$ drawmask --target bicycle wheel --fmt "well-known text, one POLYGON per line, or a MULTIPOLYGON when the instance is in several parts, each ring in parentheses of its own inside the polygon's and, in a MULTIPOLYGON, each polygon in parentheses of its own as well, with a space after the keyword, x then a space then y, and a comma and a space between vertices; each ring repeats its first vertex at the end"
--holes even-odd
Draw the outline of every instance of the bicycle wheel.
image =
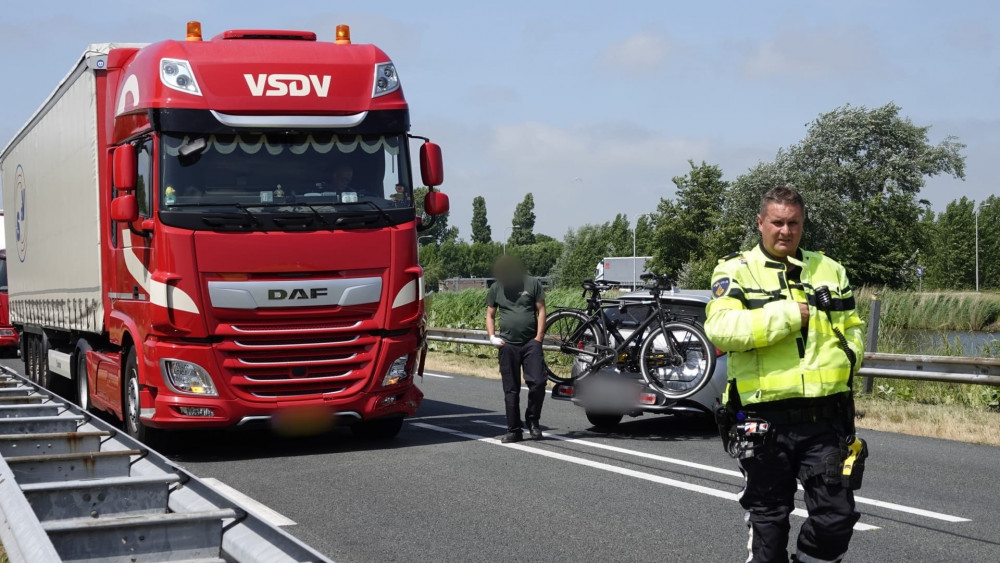
POLYGON ((582 311, 569 309, 563 309, 547 315, 543 344, 543 357, 546 375, 552 382, 563 383, 574 379, 574 363, 578 363, 576 373, 593 361, 593 357, 582 354, 573 353, 574 350, 581 350, 599 345, 604 346, 606 342, 606 336, 602 328, 582 311))
POLYGON ((674 321, 652 330, 645 339, 640 350, 640 364, 642 376, 651 387, 670 399, 683 399, 693 395, 705 387, 711 379, 715 368, 716 360, 713 346, 697 325, 674 321), (672 353, 671 348, 675 350, 677 354, 672 353))

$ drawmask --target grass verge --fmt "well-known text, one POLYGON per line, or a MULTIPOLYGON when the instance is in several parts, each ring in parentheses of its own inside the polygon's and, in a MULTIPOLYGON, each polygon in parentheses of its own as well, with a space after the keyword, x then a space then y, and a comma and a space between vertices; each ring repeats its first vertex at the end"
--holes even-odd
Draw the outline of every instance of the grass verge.
POLYGON ((1000 414, 983 409, 962 405, 926 404, 886 400, 875 397, 858 396, 855 401, 858 415, 857 426, 860 428, 960 441, 993 446, 1000 446, 1000 414))

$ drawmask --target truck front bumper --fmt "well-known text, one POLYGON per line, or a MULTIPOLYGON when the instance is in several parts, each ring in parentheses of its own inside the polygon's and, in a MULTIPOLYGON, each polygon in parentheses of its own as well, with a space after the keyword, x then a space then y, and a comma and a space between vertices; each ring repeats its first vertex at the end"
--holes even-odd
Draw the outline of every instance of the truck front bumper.
MULTIPOLYGON (((144 425, 155 428, 171 429, 244 426, 265 423, 275 425, 314 426, 346 425, 374 419, 413 416, 424 397, 410 375, 393 385, 381 386, 387 371, 395 359, 408 355, 416 363, 419 348, 417 335, 381 338, 365 376, 361 377, 356 372, 346 378, 342 390, 295 396, 282 396, 279 391, 272 396, 259 396, 236 389, 237 382, 247 379, 244 375, 222 367, 216 345, 195 345, 164 342, 147 342, 145 349, 149 357, 144 358, 144 381, 140 393, 140 417, 144 425), (203 368, 211 375, 217 395, 210 396, 181 393, 166 379, 160 359, 169 359, 192 363, 203 368)), ((328 376, 324 381, 338 380, 328 376)))

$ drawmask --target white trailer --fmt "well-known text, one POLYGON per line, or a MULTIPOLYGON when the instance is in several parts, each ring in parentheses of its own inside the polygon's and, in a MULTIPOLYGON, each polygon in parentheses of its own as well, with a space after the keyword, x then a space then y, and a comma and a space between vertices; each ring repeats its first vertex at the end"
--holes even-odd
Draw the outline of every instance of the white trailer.
POLYGON ((604 257, 597 266, 594 281, 603 281, 621 286, 627 286, 633 288, 638 287, 641 283, 640 276, 648 272, 647 267, 648 261, 652 259, 651 255, 640 257, 604 257))
MULTIPOLYGON (((97 94, 94 71, 87 66, 91 59, 85 56, 0 155, 0 174, 2 178, 3 206, 9 216, 3 228, 8 250, 10 313, 14 325, 31 325, 100 334, 103 330, 102 267, 100 243, 97 94)), ((98 53, 107 52, 108 45, 91 46, 98 53)))

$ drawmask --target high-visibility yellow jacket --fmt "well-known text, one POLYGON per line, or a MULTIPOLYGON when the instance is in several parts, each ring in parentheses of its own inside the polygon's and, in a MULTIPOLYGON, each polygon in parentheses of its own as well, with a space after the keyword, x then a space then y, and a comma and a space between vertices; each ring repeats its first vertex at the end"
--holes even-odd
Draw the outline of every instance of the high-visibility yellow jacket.
POLYGON ((789 283, 785 264, 772 257, 760 245, 754 249, 722 259, 713 274, 713 299, 707 306, 706 334, 716 347, 728 353, 728 377, 735 380, 742 403, 746 405, 796 398, 818 398, 848 391, 851 372, 849 359, 833 329, 840 330, 856 358, 855 373, 860 367, 864 349, 863 322, 856 313, 854 297, 844 267, 820 253, 800 250, 797 257, 788 257, 789 262, 800 267, 799 283, 789 283), (816 308, 815 287, 827 286, 832 294, 833 310, 828 314, 816 308), (799 303, 808 303, 810 313, 807 329, 803 335, 799 303))

